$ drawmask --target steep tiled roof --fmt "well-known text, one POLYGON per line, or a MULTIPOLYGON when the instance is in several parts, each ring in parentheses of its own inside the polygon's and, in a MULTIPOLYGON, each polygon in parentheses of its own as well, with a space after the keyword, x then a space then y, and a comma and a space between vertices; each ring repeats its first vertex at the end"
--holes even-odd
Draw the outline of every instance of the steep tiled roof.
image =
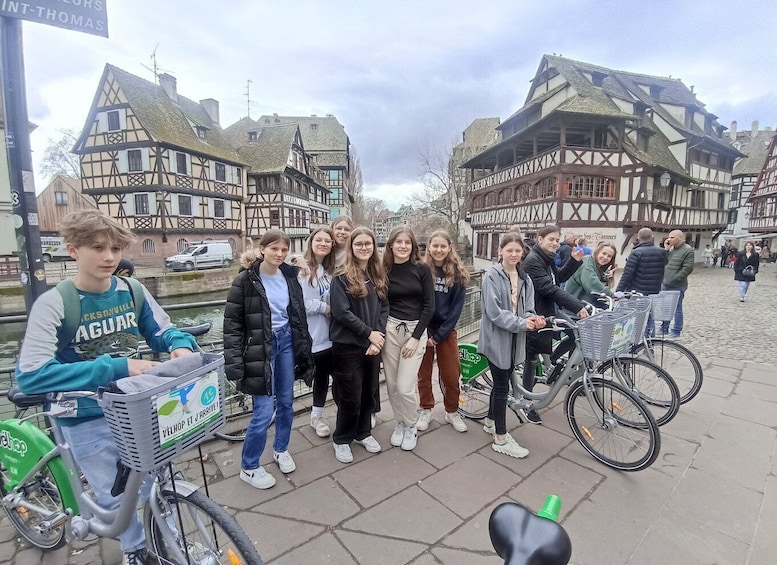
POLYGON ((262 126, 268 126, 284 124, 299 124, 300 131, 305 148, 310 153, 317 153, 323 151, 347 151, 349 142, 344 129, 335 116, 291 116, 263 115, 256 121, 262 126))
POLYGON ((279 173, 284 171, 288 163, 291 150, 296 137, 298 127, 296 123, 281 124, 270 126, 262 126, 261 122, 245 117, 224 130, 225 137, 235 146, 243 161, 250 166, 249 173, 279 173), (257 132, 256 141, 248 142, 248 132, 257 132))
POLYGON ((241 159, 226 139, 219 125, 212 120, 202 105, 178 94, 176 103, 167 96, 162 87, 112 65, 107 64, 103 80, 112 75, 126 97, 128 102, 142 125, 156 141, 201 154, 232 162, 241 163, 241 159), (207 131, 204 138, 199 138, 189 122, 206 127, 207 131))
POLYGON ((750 131, 737 132, 737 141, 739 145, 739 150, 747 156, 737 160, 734 166, 733 175, 758 175, 762 169, 769 153, 769 147, 771 140, 777 132, 773 131, 760 130, 754 138, 750 131))

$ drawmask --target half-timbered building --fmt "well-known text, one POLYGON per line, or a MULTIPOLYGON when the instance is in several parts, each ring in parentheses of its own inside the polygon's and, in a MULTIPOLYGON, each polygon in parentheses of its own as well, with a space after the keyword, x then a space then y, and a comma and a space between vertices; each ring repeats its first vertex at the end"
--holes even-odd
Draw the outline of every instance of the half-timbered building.
POLYGON ((38 210, 38 223, 41 236, 58 236, 61 221, 68 213, 97 208, 92 197, 85 196, 81 191, 80 179, 62 175, 56 175, 36 198, 38 210))
POLYGON ((769 144, 767 155, 754 187, 748 199, 749 213, 748 231, 756 238, 760 238, 762 243, 768 245, 773 254, 777 243, 777 136, 773 136, 769 144))
POLYGON ((248 166, 245 204, 246 236, 256 241, 268 229, 276 228, 284 231, 291 239, 291 251, 302 251, 306 248, 305 242, 312 229, 329 223, 330 211, 328 201, 329 191, 326 186, 325 173, 317 167, 310 155, 306 152, 299 126, 295 123, 291 123, 263 126, 261 122, 245 117, 223 131, 248 166))
POLYGON ((350 141, 342 124, 331 113, 324 116, 281 116, 273 114, 261 116, 258 121, 261 125, 266 126, 294 123, 298 124, 307 153, 311 156, 314 162, 325 174, 325 183, 330 192, 328 198, 330 219, 342 215, 350 216, 354 197, 349 190, 351 155, 350 141))
POLYGON ((725 129, 680 80, 614 70, 545 54, 533 79, 524 106, 498 126, 499 141, 462 165, 471 172, 472 202, 471 224, 475 232, 475 264, 483 266, 496 259, 499 236, 514 224, 530 237, 545 224, 560 225, 563 235, 585 236, 591 245, 603 240, 612 241, 621 252, 627 251, 640 227, 652 227, 658 240, 672 229, 682 229, 691 245, 701 249, 726 227, 731 173, 738 152, 721 133, 725 129))
POLYGON ((159 86, 111 65, 106 65, 83 131, 73 151, 80 155, 82 192, 92 197, 99 208, 132 229, 138 236, 138 242, 128 250, 128 256, 136 261, 159 262, 160 258, 174 254, 196 241, 211 239, 228 239, 237 253, 243 248, 243 194, 245 179, 245 164, 227 140, 219 124, 219 102, 210 98, 195 102, 178 94, 176 79, 168 74, 159 75, 159 86))

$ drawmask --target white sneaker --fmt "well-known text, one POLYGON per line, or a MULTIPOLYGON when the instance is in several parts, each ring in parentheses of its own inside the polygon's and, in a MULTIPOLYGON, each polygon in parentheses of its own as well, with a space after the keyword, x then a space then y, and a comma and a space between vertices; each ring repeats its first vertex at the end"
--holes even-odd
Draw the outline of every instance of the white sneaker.
POLYGON ((354 439, 354 442, 361 445, 370 453, 379 453, 382 449, 379 443, 374 437, 370 435, 361 440, 354 439))
POLYGON ((341 444, 333 443, 335 454, 337 460, 343 463, 350 463, 353 461, 353 457, 350 445, 346 444, 341 444))
POLYGON ((491 448, 496 452, 501 453, 516 458, 524 458, 529 455, 529 450, 519 445, 517 441, 513 439, 511 435, 507 434, 504 440, 501 442, 495 438, 491 448))
POLYGON ((273 487, 276 483, 276 479, 261 466, 256 469, 250 470, 241 469, 240 479, 249 484, 255 488, 263 490, 273 487))
POLYGON ((403 442, 405 427, 404 422, 398 422, 395 427, 390 439, 391 446, 399 447, 403 442))
POLYGON ((375 427, 377 422, 376 423, 376 418, 374 414, 372 415, 371 416, 370 422, 371 424, 371 429, 375 427))
POLYGON ((452 413, 446 413, 445 418, 446 422, 450 423, 455 430, 462 433, 467 431, 468 427, 461 417, 457 411, 452 413))
POLYGON ((407 451, 411 451, 416 447, 417 443, 417 431, 415 426, 411 427, 405 427, 403 438, 401 445, 401 449, 407 451))
POLYGON ((322 416, 316 417, 311 416, 311 425, 315 430, 318 437, 328 437, 331 433, 330 427, 326 418, 322 416))
POLYGON ((495 423, 493 422, 489 424, 488 423, 484 424, 483 427, 484 432, 489 433, 487 434, 495 435, 496 433, 495 427, 495 423))
POLYGON ((431 410, 424 409, 421 410, 415 426, 418 431, 425 431, 428 429, 432 416, 431 410))
POLYGON ((292 457, 288 451, 282 452, 274 452, 273 459, 278 465, 282 473, 287 474, 293 472, 296 468, 295 462, 292 457))

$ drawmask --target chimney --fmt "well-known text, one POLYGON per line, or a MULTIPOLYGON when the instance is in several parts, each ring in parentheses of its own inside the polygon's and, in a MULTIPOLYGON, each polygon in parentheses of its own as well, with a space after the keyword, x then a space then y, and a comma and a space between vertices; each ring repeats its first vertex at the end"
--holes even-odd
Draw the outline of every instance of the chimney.
POLYGON ((177 93, 177 82, 176 78, 169 74, 165 73, 158 76, 160 85, 163 89, 169 99, 176 103, 178 102, 177 93))
POLYGON ((754 138, 758 135, 759 122, 757 121, 753 121, 752 124, 751 137, 754 138))
POLYGON ((220 126, 219 115, 219 103, 217 100, 210 98, 206 99, 200 100, 200 105, 203 107, 210 118, 215 124, 220 126))
POLYGON ((735 142, 737 139, 737 121, 732 121, 730 127, 730 134, 729 132, 731 143, 735 142))

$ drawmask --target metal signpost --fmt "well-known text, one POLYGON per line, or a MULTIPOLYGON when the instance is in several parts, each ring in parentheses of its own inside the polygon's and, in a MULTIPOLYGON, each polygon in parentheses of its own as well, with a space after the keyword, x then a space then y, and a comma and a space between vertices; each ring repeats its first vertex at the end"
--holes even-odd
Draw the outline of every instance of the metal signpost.
POLYGON ((41 246, 30 144, 23 57, 21 20, 27 20, 101 36, 108 37, 107 17, 105 0, 30 0, 24 1, 0 0, 0 47, 2 54, 0 65, 0 79, 2 83, 5 115, 6 143, 8 158, 13 217, 20 263, 21 279, 24 290, 26 310, 30 312, 33 302, 47 290, 46 277, 41 246))

